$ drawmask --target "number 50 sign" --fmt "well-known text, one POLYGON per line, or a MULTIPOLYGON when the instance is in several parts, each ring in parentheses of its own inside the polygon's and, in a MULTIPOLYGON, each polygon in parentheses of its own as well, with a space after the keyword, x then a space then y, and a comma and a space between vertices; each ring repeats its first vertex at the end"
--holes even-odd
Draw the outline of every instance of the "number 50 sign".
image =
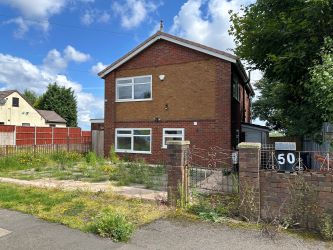
POLYGON ((292 172, 294 171, 294 166, 296 162, 296 144, 292 143, 284 143, 280 142, 275 144, 276 153, 275 153, 277 164, 279 168, 279 171, 283 171, 292 172))

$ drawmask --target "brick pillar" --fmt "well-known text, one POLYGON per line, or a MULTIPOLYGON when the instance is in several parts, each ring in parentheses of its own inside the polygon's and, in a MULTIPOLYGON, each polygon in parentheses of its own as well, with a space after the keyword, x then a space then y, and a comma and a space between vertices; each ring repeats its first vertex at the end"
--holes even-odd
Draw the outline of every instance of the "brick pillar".
POLYGON ((251 220, 260 220, 260 183, 259 172, 261 159, 260 154, 261 143, 241 143, 238 145, 239 151, 239 172, 240 202, 241 200, 240 209, 240 214, 251 220))
POLYGON ((167 166, 168 182, 167 186, 168 200, 168 204, 172 206, 177 206, 177 201, 182 203, 186 203, 188 199, 188 187, 187 164, 187 153, 189 149, 190 141, 169 141, 165 144, 167 144, 167 152, 168 158, 167 166))

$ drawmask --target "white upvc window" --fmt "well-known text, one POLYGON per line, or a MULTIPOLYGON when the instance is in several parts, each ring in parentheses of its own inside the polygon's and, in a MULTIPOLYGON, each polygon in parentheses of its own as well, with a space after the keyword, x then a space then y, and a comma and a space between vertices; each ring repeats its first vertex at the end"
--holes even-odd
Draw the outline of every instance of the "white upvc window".
POLYGON ((178 141, 183 141, 185 137, 185 135, 184 128, 163 128, 162 149, 163 148, 167 148, 166 142, 169 141, 174 140, 178 141))
POLYGON ((130 153, 137 153, 150 154, 151 152, 151 129, 149 128, 118 128, 116 129, 115 138, 115 152, 130 153))
POLYGON ((152 100, 152 77, 151 75, 148 75, 144 76, 138 76, 134 77, 118 78, 116 80, 116 102, 142 101, 152 100))

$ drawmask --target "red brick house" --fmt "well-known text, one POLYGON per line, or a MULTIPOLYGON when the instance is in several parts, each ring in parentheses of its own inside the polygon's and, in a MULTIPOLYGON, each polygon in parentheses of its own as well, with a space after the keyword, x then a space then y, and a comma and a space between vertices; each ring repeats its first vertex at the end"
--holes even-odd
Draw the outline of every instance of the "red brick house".
POLYGON ((212 146, 218 146, 224 149, 233 150, 239 142, 241 135, 241 122, 249 123, 251 118, 250 107, 250 98, 254 93, 248 77, 239 59, 234 55, 199 44, 162 32, 158 32, 141 44, 100 72, 99 76, 105 80, 105 103, 104 146, 106 155, 113 144, 117 153, 131 157, 143 158, 150 162, 159 162, 166 158, 165 141, 170 140, 189 140, 191 144, 201 148, 208 148, 212 146))

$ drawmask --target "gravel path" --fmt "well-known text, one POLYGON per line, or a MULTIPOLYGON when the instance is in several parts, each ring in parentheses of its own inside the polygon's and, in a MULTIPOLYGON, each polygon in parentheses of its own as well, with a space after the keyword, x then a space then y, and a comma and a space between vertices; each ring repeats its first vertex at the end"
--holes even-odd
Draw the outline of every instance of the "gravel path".
POLYGON ((75 189, 85 190, 93 192, 104 191, 112 191, 130 198, 139 198, 147 200, 159 200, 166 199, 166 192, 152 190, 146 189, 141 186, 114 186, 110 181, 106 182, 94 183, 78 181, 70 180, 41 179, 37 180, 21 180, 17 179, 0 177, 0 182, 5 183, 10 183, 19 185, 28 186, 48 188, 57 188, 65 190, 77 190, 75 189))

